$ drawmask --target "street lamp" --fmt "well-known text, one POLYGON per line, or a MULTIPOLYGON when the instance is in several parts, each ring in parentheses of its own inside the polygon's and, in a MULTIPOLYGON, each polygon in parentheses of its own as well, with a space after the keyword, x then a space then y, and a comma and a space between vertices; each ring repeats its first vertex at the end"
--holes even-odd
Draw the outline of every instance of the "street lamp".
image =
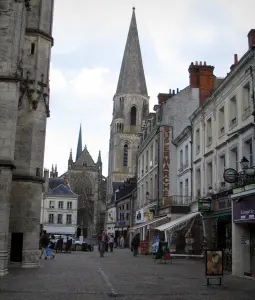
POLYGON ((242 170, 243 169, 244 170, 248 169, 249 165, 249 160, 245 157, 243 157, 240 162, 242 170))
POLYGON ((245 157, 244 156, 240 162, 242 169, 245 175, 251 176, 255 175, 255 169, 253 167, 249 167, 249 160, 245 157))

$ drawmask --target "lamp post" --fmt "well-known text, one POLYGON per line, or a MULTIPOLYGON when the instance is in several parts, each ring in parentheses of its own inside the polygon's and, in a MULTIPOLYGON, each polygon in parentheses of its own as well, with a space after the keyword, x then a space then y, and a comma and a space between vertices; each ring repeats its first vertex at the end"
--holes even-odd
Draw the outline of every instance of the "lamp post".
POLYGON ((240 164, 244 174, 250 176, 254 176, 255 174, 255 168, 253 167, 249 167, 249 160, 245 157, 243 157, 240 162, 240 164))

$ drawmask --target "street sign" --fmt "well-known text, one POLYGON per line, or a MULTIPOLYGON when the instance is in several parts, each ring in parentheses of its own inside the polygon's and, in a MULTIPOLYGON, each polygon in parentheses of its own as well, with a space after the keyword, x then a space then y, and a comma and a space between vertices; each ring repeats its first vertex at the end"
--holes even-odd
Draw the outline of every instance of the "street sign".
POLYGON ((207 198, 209 199, 199 199, 198 202, 198 211, 201 212, 207 212, 211 211, 211 199, 207 198))
POLYGON ((238 173, 235 169, 231 168, 229 168, 225 170, 223 176, 224 180, 228 183, 233 183, 237 182, 238 178, 238 173))

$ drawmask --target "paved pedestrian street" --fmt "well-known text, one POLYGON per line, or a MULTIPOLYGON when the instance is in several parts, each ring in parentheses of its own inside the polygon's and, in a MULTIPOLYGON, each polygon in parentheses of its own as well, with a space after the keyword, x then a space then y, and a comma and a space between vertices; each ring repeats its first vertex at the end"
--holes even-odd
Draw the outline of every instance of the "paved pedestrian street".
POLYGON ((171 264, 164 264, 154 263, 150 256, 145 256, 133 257, 130 250, 122 250, 118 249, 113 253, 106 253, 106 257, 100 258, 98 251, 90 252, 79 252, 68 254, 58 254, 55 260, 43 260, 41 264, 41 268, 36 269, 20 269, 12 268, 9 275, 0 279, 0 300, 36 300, 48 299, 53 300, 57 299, 66 300, 104 300, 113 298, 127 300, 141 300, 145 299, 154 300, 166 299, 179 300, 191 300, 196 299, 211 300, 247 300, 254 299, 255 285, 255 281, 237 278, 227 274, 224 278, 222 286, 205 286, 206 282, 204 276, 204 266, 202 262, 178 259, 171 264))

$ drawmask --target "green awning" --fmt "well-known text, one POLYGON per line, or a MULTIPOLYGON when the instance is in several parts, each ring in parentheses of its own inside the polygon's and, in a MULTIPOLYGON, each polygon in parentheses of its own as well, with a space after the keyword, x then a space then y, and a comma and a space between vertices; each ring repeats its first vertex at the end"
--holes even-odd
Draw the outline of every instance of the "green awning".
POLYGON ((203 217, 203 219, 207 219, 216 218, 220 217, 231 216, 232 214, 231 210, 225 210, 227 211, 222 211, 214 212, 211 216, 203 217))

